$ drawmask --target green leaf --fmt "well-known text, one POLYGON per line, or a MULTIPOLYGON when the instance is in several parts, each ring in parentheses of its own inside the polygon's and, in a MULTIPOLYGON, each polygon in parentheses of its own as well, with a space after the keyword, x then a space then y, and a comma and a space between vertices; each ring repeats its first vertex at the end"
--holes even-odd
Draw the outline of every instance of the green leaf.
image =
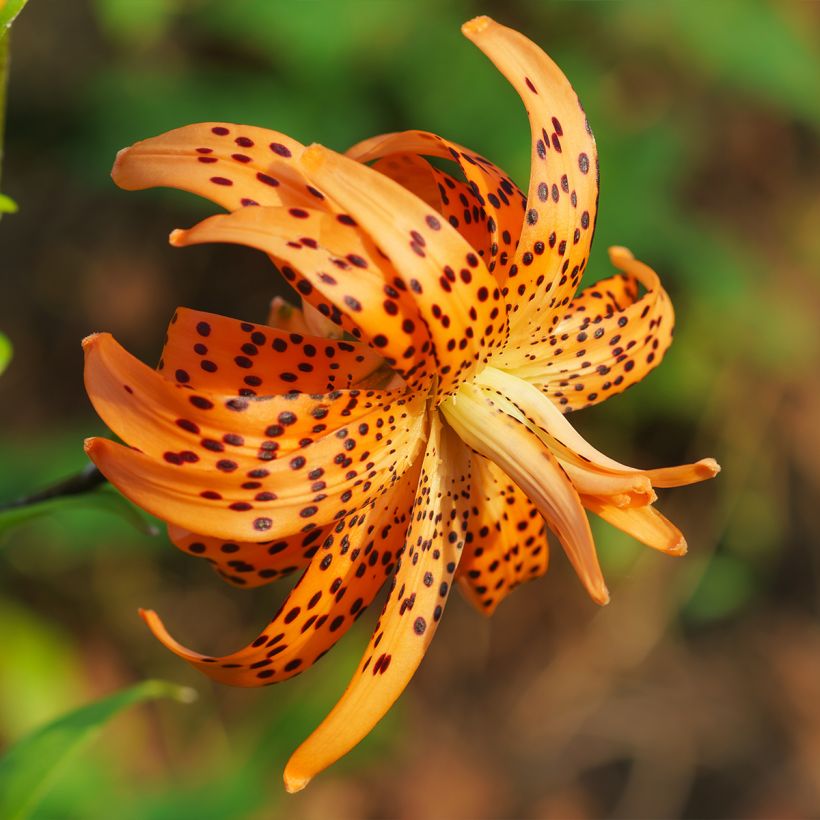
POLYGON ((15 213, 19 210, 16 202, 6 195, 0 193, 0 213, 15 213))
POLYGON ((104 487, 85 493, 60 497, 40 502, 13 507, 0 511, 0 538, 13 528, 33 519, 46 515, 67 510, 87 510, 104 512, 117 516, 144 534, 154 536, 158 534, 157 528, 128 501, 110 487, 104 487))
POLYGON ((26 4, 27 0, 0 0, 0 38, 4 34, 14 20, 26 4))
POLYGON ((4 334, 0 333, 0 373, 1 375, 10 362, 12 357, 13 349, 10 341, 4 334))
POLYGON ((148 680, 71 712, 18 741, 0 760, 0 816, 8 820, 16 820, 29 816, 51 785, 63 763, 86 742, 99 732, 105 723, 122 710, 138 703, 167 697, 183 703, 191 703, 197 697, 194 690, 164 681, 148 680))

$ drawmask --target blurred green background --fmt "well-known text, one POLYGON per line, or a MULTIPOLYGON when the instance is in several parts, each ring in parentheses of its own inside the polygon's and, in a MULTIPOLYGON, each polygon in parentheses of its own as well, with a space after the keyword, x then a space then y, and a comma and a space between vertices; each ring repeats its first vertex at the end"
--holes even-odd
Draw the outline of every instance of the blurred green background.
POLYGON ((256 635, 287 591, 275 586, 247 592, 227 587, 204 565, 102 510, 64 509, 0 534, 0 747, 64 712, 141 679, 160 676, 198 689, 198 703, 144 705, 114 720, 99 738, 62 770, 35 816, 45 818, 372 818, 815 817, 820 815, 820 503, 819 279, 820 4, 812 2, 560 2, 465 0, 267 2, 263 0, 32 0, 14 27, 3 189, 21 208, 0 222, 0 328, 13 342, 16 356, 0 381, 0 500, 8 500, 83 467, 82 438, 104 432, 83 394, 80 339, 105 329, 146 361, 156 361, 167 321, 178 304, 261 321, 271 295, 285 292, 262 255, 230 245, 171 250, 166 233, 197 221, 211 206, 174 192, 121 193, 107 177, 116 150, 136 140, 197 120, 227 120, 267 126, 339 149, 373 133, 415 127, 442 133, 492 158, 526 186, 529 151, 526 119, 516 94, 459 32, 462 21, 486 12, 538 41, 564 69, 579 92, 598 140, 602 180, 598 228, 588 280, 609 275, 606 246, 623 243, 659 271, 677 309, 677 339, 662 366, 639 386, 571 420, 610 456, 645 467, 715 455, 724 468, 716 482, 668 492, 659 507, 685 530, 691 553, 680 561, 644 550, 605 525, 595 528, 614 603, 600 612, 587 600, 557 549, 548 577, 517 590, 488 622, 454 597, 426 661, 395 710, 356 751, 297 796, 284 795, 280 778, 284 760, 338 698, 367 640, 368 617, 324 661, 294 681, 262 691, 227 689, 200 677, 156 643, 136 615, 137 606, 157 607, 183 643, 216 653, 231 651, 256 635))

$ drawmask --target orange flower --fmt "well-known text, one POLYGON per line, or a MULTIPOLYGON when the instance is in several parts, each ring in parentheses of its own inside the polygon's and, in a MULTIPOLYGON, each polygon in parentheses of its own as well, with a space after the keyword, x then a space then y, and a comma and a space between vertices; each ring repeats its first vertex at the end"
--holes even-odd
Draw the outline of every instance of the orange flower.
POLYGON ((584 507, 648 545, 676 556, 687 550, 682 534, 653 507, 656 487, 678 486, 713 477, 720 468, 710 459, 679 467, 637 471, 603 456, 577 434, 563 415, 622 392, 658 365, 671 341, 674 313, 655 273, 622 248, 610 249, 611 262, 622 272, 574 295, 588 259, 599 187, 594 140, 574 91, 556 65, 524 36, 480 16, 462 30, 503 72, 526 104, 532 129, 532 169, 527 195, 490 161, 434 134, 416 131, 377 136, 341 154, 257 127, 207 123, 181 128, 122 151, 113 178, 126 190, 165 185, 204 195, 230 211, 170 236, 175 246, 228 241, 265 251, 304 299, 305 315, 276 305, 270 325, 255 325, 181 308, 173 318, 158 371, 143 366, 103 333, 86 339, 86 385, 96 410, 129 447, 92 438, 86 448, 102 472, 131 500, 169 523, 170 538, 183 549, 206 558, 233 583, 254 587, 304 567, 304 574, 275 618, 249 646, 221 659, 192 652, 174 641, 153 611, 142 614, 156 636, 170 649, 215 680, 243 687, 274 683, 296 675, 320 658, 363 612, 389 577, 391 592, 363 660, 337 706, 293 756, 285 771, 286 788, 294 792, 361 741, 399 696, 426 652, 455 580, 478 609, 489 614, 514 586, 547 570, 547 527, 554 532, 592 598, 603 605, 608 599, 584 507), (425 156, 457 162, 466 182, 439 170, 425 156))

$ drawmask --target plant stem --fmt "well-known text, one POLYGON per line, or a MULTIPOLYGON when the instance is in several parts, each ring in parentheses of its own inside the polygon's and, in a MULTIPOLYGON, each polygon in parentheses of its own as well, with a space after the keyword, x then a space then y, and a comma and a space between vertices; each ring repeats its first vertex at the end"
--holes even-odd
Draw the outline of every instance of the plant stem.
POLYGON ((59 481, 39 491, 4 504, 0 504, 0 511, 18 508, 62 497, 78 495, 95 489, 107 480, 93 464, 89 464, 79 472, 59 481))

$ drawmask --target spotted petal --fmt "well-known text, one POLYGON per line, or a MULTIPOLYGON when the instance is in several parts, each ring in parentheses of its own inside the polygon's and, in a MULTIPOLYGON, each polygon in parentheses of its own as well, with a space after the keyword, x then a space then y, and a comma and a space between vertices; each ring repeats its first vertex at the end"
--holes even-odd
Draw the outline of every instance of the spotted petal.
POLYGON ((674 322, 672 305, 655 272, 639 261, 625 248, 614 247, 609 250, 613 265, 639 281, 646 290, 645 294, 622 309, 593 316, 584 311, 575 312, 553 333, 535 332, 527 343, 506 349, 501 364, 512 372, 543 390, 566 412, 596 404, 640 381, 659 364, 672 341, 674 322))
MULTIPOLYGON (((437 208, 460 233, 476 248, 499 283, 503 286, 516 249, 526 208, 526 199, 520 190, 504 171, 482 156, 456 143, 429 132, 415 130, 381 135, 365 140, 348 150, 348 155, 362 162, 405 154, 434 157, 455 161, 467 179, 467 185, 434 171, 434 180, 445 189, 440 190, 442 207, 437 208)), ((413 190, 404 180, 397 180, 413 190)))
POLYGON ((312 209, 260 208, 211 217, 186 231, 174 231, 172 243, 181 246, 210 242, 226 242, 246 245, 267 252, 279 264, 286 279, 293 283, 305 301, 309 302, 356 337, 364 340, 405 380, 411 389, 426 390, 436 375, 431 354, 431 339, 414 300, 406 290, 395 287, 382 269, 390 264, 367 241, 353 223, 340 222, 338 218, 312 209))
POLYGON ((286 788, 291 792, 303 789, 312 777, 348 752, 373 728, 402 692, 420 663, 434 635, 452 584, 465 539, 466 520, 459 516, 457 502, 459 495, 470 492, 465 480, 469 469, 464 448, 434 415, 404 550, 385 607, 363 659, 341 699, 320 726, 295 752, 288 763, 284 775, 286 788))
POLYGON ((596 214, 598 191, 597 157, 594 139, 579 101, 567 78, 543 51, 520 33, 500 25, 487 17, 479 17, 463 25, 463 33, 479 47, 505 76, 522 98, 529 117, 532 141, 531 168, 524 224, 507 284, 511 306, 510 327, 511 345, 526 340, 540 328, 548 328, 557 323, 578 286, 588 258, 596 214))
POLYGON ((547 571, 549 554, 545 523, 534 504, 494 463, 475 453, 471 453, 471 497, 463 502, 469 509, 468 528, 464 552, 457 574, 462 592, 482 614, 491 615, 500 602, 519 584, 543 575, 547 571))
POLYGON ((174 384, 130 356, 105 333, 86 339, 86 388, 99 415, 133 450, 103 439, 90 439, 86 449, 99 468, 125 495, 151 513, 186 529, 229 540, 251 541, 260 538, 276 538, 329 523, 361 507, 390 487, 414 461, 424 424, 424 398, 395 391, 336 391, 326 394, 289 394, 252 399, 205 393, 174 384))
POLYGON ((285 577, 307 565, 331 530, 333 524, 280 538, 261 541, 248 541, 228 540, 204 535, 170 524, 167 532, 172 543, 187 554, 205 559, 223 579, 236 586, 250 588, 266 584, 285 577))
POLYGON ((237 652, 218 658, 189 650, 172 638, 155 612, 148 611, 141 613, 154 634, 166 647, 214 680, 226 684, 249 687, 272 684, 294 676, 308 668, 327 652, 363 613, 394 568, 397 557, 403 546, 412 504, 413 479, 418 475, 418 470, 410 470, 394 488, 369 504, 360 511, 338 522, 318 541, 315 557, 274 618, 253 642, 237 652))
POLYGON ((307 176, 362 226, 389 258, 397 274, 395 288, 412 294, 420 316, 429 329, 438 380, 438 396, 449 394, 506 338, 506 316, 495 281, 473 249, 448 223, 444 223, 425 203, 390 179, 368 167, 315 144, 303 153, 301 163, 307 176))
POLYGON ((319 393, 360 385, 382 368, 384 361, 364 344, 339 340, 332 340, 285 331, 180 307, 175 313, 168 330, 167 338, 158 370, 168 378, 198 390, 241 396, 268 395, 287 392, 297 388, 300 392, 319 393))
POLYGON ((321 192, 308 185, 296 162, 304 148, 299 142, 281 133, 258 127, 228 123, 201 123, 176 129, 156 137, 144 140, 119 152, 111 175, 118 186, 127 190, 139 190, 160 186, 176 188, 203 196, 231 211, 250 205, 328 207, 321 192))

